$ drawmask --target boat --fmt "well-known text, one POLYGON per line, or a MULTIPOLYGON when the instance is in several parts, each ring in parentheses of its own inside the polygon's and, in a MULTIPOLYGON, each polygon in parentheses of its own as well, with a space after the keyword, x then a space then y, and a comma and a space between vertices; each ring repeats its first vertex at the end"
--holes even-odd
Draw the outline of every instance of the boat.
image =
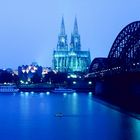
POLYGON ((72 93, 77 92, 75 90, 67 88, 60 87, 59 88, 55 88, 55 89, 51 91, 54 93, 72 93))
POLYGON ((14 93, 19 91, 19 89, 15 86, 17 85, 0 85, 0 93, 14 93))
POLYGON ((55 117, 63 117, 64 116, 63 113, 59 112, 61 113, 57 113, 56 112, 55 117))

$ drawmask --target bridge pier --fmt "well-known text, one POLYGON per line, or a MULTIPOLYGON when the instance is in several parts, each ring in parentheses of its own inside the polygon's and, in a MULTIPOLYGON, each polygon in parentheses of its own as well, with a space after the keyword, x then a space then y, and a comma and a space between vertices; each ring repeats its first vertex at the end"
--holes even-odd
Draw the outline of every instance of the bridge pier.
POLYGON ((132 111, 140 113, 140 108, 139 110, 140 104, 140 73, 125 73, 127 74, 120 75, 116 75, 111 77, 107 77, 103 79, 97 80, 96 79, 95 86, 95 96, 96 96, 105 100, 106 100, 111 103, 117 105, 126 109, 132 111))

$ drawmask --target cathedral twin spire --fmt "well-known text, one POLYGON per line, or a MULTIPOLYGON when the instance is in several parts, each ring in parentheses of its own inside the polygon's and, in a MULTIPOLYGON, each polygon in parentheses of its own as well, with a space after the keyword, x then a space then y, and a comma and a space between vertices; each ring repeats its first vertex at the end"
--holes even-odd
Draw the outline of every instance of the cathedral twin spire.
MULTIPOLYGON (((73 32, 71 36, 70 50, 73 51, 79 51, 81 46, 80 43, 80 36, 78 30, 77 18, 75 17, 73 32)), ((61 50, 68 51, 67 38, 66 31, 65 33, 65 28, 64 17, 62 17, 61 27, 60 32, 60 34, 58 38, 59 38, 57 48, 57 50, 63 51, 61 50)))
MULTIPOLYGON (((65 28, 64 17, 62 17, 61 27, 60 31, 60 35, 65 35, 65 28)), ((74 26, 73 30, 73 34, 80 34, 78 32, 78 28, 77 19, 75 16, 74 26)))

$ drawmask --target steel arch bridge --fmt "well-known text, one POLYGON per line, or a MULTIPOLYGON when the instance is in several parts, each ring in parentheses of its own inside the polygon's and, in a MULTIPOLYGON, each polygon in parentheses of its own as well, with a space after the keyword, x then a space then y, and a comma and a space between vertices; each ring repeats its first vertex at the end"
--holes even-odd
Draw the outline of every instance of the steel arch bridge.
POLYGON ((140 72, 140 21, 136 21, 131 23, 124 28, 122 30, 118 35, 115 40, 111 48, 108 56, 105 60, 105 58, 95 58, 92 62, 89 69, 89 73, 91 73, 92 77, 102 77, 105 75, 110 75, 118 73, 127 72, 140 72))
POLYGON ((131 23, 124 28, 119 34, 115 40, 110 50, 108 57, 108 63, 110 68, 117 67, 122 67, 120 68, 124 71, 128 71, 131 70, 134 66, 139 65, 140 61, 140 21, 136 21, 136 22, 131 23))

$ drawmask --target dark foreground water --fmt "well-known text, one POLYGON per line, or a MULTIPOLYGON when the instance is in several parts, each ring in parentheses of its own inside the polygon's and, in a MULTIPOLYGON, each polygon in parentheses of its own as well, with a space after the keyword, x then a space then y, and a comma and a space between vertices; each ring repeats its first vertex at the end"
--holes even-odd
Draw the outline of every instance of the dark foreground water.
POLYGON ((140 120, 137 119, 126 114, 113 109, 99 102, 90 94, 75 93, 73 94, 52 94, 42 93, 38 94, 32 93, 16 93, 18 94, 4 95, 0 95, 0 140, 140 140, 140 120), (55 114, 61 112, 65 115, 62 117, 56 117, 55 114))

